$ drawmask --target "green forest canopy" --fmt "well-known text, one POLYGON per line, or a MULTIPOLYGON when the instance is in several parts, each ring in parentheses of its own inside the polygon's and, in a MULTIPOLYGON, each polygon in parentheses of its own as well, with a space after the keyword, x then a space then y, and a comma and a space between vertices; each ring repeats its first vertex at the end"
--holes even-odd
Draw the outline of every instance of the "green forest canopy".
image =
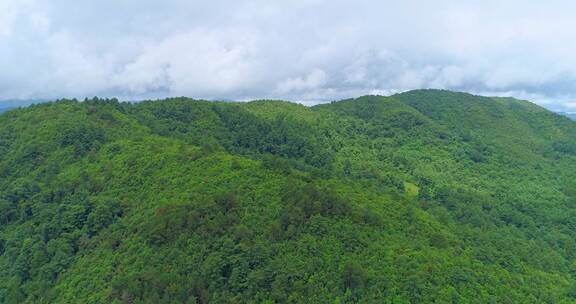
POLYGON ((0 303, 463 303, 576 303, 576 135, 576 123, 528 102, 507 98, 492 98, 439 90, 416 90, 388 97, 368 96, 309 107, 283 101, 213 102, 181 98, 123 104, 114 99, 64 100, 12 110, 0 116, 0 303))

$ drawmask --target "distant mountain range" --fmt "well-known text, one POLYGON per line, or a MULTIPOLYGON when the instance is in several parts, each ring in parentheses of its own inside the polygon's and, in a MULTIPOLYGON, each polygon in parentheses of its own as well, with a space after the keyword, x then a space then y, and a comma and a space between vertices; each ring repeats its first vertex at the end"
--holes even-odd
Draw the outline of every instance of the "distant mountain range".
POLYGON ((28 106, 34 104, 42 103, 48 101, 48 99, 11 99, 3 100, 5 99, 1 100, 0 101, 0 113, 3 113, 7 111, 15 108, 28 106))
POLYGON ((14 107, 0 107, 0 113, 6 112, 7 111, 13 108, 14 107))
POLYGON ((565 116, 573 120, 576 120, 576 113, 574 112, 558 112, 558 114, 565 116))

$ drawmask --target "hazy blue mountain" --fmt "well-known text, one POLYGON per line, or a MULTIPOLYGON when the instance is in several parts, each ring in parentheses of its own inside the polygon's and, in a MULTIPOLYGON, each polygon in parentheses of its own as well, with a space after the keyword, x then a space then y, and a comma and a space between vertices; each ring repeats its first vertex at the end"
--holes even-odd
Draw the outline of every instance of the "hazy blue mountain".
POLYGON ((565 116, 573 120, 576 120, 576 113, 574 112, 558 112, 558 114, 565 116))

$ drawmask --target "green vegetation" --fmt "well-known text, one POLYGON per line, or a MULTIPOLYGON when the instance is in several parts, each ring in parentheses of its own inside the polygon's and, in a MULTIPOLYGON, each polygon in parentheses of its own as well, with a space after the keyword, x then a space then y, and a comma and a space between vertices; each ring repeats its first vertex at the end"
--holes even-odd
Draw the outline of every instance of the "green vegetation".
POLYGON ((368 96, 311 107, 279 101, 256 101, 248 103, 211 102, 180 98, 132 104, 94 98, 83 102, 63 100, 10 111, 0 115, 0 303, 576 303, 576 123, 527 102, 506 98, 491 98, 437 90, 418 90, 388 97, 368 96))

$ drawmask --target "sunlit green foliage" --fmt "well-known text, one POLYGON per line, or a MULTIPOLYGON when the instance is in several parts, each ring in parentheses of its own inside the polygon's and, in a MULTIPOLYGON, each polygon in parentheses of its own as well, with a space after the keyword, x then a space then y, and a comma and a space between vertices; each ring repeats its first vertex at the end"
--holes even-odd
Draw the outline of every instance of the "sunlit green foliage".
POLYGON ((388 97, 368 96, 311 107, 279 101, 258 101, 247 103, 210 102, 179 98, 130 104, 94 98, 83 102, 64 100, 10 111, 0 116, 0 303, 572 303, 576 301, 576 151, 576 123, 527 102, 506 98, 489 98, 445 91, 419 90, 388 97))

